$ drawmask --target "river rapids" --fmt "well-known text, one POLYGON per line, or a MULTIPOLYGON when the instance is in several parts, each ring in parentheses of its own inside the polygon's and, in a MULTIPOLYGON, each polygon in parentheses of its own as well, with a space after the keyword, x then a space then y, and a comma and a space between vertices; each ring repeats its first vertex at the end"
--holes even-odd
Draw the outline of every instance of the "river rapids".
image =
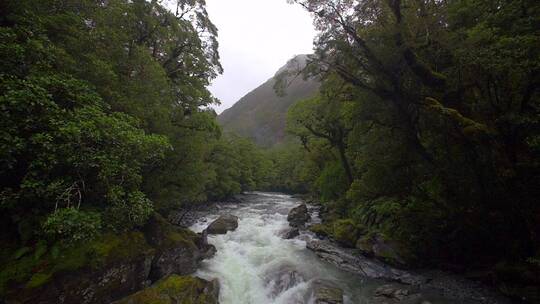
MULTIPOLYGON (((218 278, 220 283, 220 304, 309 304, 314 303, 314 282, 319 281, 330 282, 344 291, 344 303, 366 304, 372 303, 374 290, 385 282, 350 273, 320 259, 311 251, 306 248, 306 242, 315 237, 308 232, 301 232, 300 236, 290 240, 281 238, 281 234, 288 228, 287 215, 290 209, 301 203, 299 200, 287 195, 257 192, 250 195, 250 199, 246 203, 224 205, 216 212, 200 219, 190 229, 199 233, 221 214, 232 214, 239 217, 239 225, 236 230, 223 235, 209 235, 207 240, 217 248, 217 254, 212 258, 204 261, 196 275, 205 279, 218 278)), ((452 302, 431 300, 429 303, 435 304, 452 302)), ((312 221, 318 221, 316 213, 312 221)))

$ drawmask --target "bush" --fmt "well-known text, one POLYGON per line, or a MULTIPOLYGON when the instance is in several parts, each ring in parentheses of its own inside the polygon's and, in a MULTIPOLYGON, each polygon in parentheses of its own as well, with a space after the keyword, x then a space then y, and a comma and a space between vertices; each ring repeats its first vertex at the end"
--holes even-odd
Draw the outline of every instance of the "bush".
POLYGON ((126 231, 132 228, 145 224, 148 219, 154 211, 153 204, 142 192, 138 191, 131 192, 124 196, 122 189, 117 187, 116 187, 113 192, 109 197, 112 202, 112 206, 108 208, 106 212, 107 220, 111 228, 117 231, 126 231))
POLYGON ((82 241, 87 241, 93 239, 98 233, 101 228, 101 218, 100 214, 93 212, 86 212, 73 208, 64 208, 56 211, 50 215, 48 217, 43 225, 43 229, 47 236, 54 240, 60 241, 64 243, 72 244, 82 241))

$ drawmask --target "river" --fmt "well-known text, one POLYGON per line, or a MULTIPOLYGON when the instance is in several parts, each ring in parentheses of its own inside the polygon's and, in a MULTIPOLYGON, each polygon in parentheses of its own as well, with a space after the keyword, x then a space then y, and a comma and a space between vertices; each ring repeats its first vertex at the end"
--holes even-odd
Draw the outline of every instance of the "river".
MULTIPOLYGON (((345 303, 372 303, 374 289, 385 283, 379 280, 371 279, 339 269, 333 265, 320 259, 311 251, 306 248, 306 241, 314 237, 303 231, 298 238, 287 240, 282 238, 279 234, 288 228, 287 215, 290 209, 298 205, 300 201, 288 195, 269 193, 254 193, 248 203, 224 205, 220 210, 201 219, 190 228, 198 233, 205 229, 207 225, 221 214, 232 214, 239 217, 239 225, 237 229, 224 235, 211 235, 207 240, 217 248, 217 253, 213 258, 204 261, 196 275, 206 279, 218 278, 220 282, 220 304, 266 304, 273 303, 280 304, 313 303, 313 292, 311 288, 314 281, 322 280, 331 282, 343 290, 345 303)), ((433 297, 427 303, 453 303, 440 298, 433 297)))

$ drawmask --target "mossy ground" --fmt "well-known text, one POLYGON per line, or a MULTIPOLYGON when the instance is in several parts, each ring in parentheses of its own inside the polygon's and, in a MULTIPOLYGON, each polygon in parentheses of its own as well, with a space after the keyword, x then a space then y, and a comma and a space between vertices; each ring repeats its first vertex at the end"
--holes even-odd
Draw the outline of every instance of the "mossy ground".
POLYGON ((60 248, 57 254, 53 254, 51 250, 39 258, 32 254, 28 254, 18 258, 12 257, 2 263, 6 266, 0 273, 0 295, 4 295, 9 287, 22 287, 28 289, 38 288, 51 281, 58 273, 74 271, 84 268, 95 269, 111 264, 117 261, 128 261, 145 254, 150 254, 153 250, 148 244, 141 232, 135 231, 122 234, 105 234, 92 241, 75 245, 68 248, 60 248))
POLYGON ((327 221, 323 224, 315 224, 310 226, 309 230, 313 232, 319 236, 328 237, 332 238, 344 246, 349 247, 355 247, 356 242, 361 234, 364 230, 349 219, 339 219, 332 221, 327 221))
POLYGON ((185 304, 213 304, 217 302, 212 295, 205 293, 205 289, 208 287, 208 283, 201 279, 195 277, 187 276, 172 275, 161 280, 152 286, 136 293, 115 303, 116 304, 170 304, 174 303, 185 304))

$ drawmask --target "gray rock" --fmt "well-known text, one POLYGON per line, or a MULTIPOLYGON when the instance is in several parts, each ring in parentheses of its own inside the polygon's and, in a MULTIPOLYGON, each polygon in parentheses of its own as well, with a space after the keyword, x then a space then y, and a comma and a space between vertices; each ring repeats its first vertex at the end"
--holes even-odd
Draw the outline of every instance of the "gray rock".
POLYGON ((328 282, 318 280, 313 283, 313 288, 314 304, 343 304, 343 290, 335 286, 328 282))
POLYGON ((308 212, 308 209, 306 204, 302 204, 292 209, 291 209, 287 217, 290 226, 295 227, 303 227, 307 221, 309 221, 311 217, 310 216, 308 212))
POLYGON ((238 226, 238 217, 237 217, 233 215, 222 215, 208 226, 206 230, 208 234, 225 234, 229 231, 235 231, 238 226))
POLYGON ((299 235, 299 231, 298 228, 289 228, 287 229, 281 233, 281 237, 284 239, 291 239, 296 237, 299 235))
POLYGON ((307 243, 306 247, 316 253, 320 258, 333 264, 342 269, 371 278, 385 279, 406 284, 417 285, 424 283, 426 281, 424 277, 412 274, 405 271, 393 268, 376 260, 368 258, 362 255, 355 249, 351 249, 343 248, 336 244, 327 240, 312 240, 307 243))
POLYGON ((271 272, 265 274, 265 280, 266 284, 270 287, 271 293, 274 297, 289 289, 301 282, 304 282, 304 277, 295 269, 289 265, 284 265, 278 269, 271 272))
POLYGON ((392 304, 397 303, 410 304, 414 303, 415 304, 425 303, 428 301, 423 301, 421 294, 419 294, 417 290, 414 289, 409 286, 405 286, 396 284, 387 284, 377 288, 375 291, 373 301, 374 304, 392 304))

